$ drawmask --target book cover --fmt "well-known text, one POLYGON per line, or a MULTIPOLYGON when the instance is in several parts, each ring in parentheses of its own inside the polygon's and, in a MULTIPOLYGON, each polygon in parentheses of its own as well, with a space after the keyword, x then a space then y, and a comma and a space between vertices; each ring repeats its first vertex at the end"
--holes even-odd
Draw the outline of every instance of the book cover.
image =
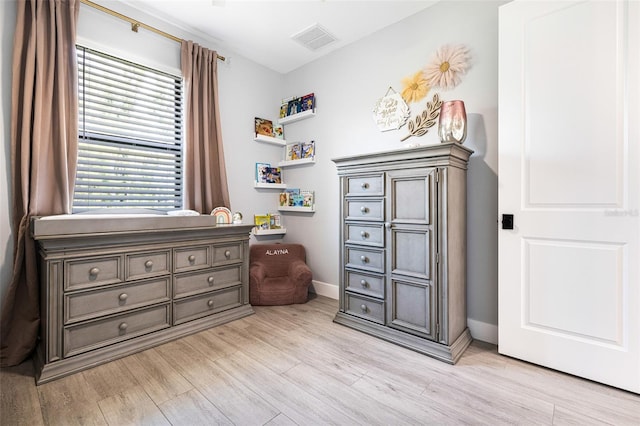
POLYGON ((254 223, 257 229, 264 230, 270 229, 270 225, 271 221, 270 214, 266 214, 264 215, 254 215, 254 223))
POLYGON ((256 182, 261 183, 267 183, 267 178, 268 170, 270 167, 270 163, 256 163, 256 167, 255 178, 256 182))
POLYGON ((314 141, 310 141, 308 142, 303 142, 301 145, 301 151, 300 158, 313 158, 315 155, 315 143, 314 141))
POLYGON ((290 116, 296 114, 301 111, 301 98, 294 98, 288 102, 287 109, 287 116, 290 116))
POLYGON ((301 148, 300 143, 292 143, 286 145, 286 149, 285 160, 289 161, 297 159, 299 159, 301 154, 301 148))
POLYGON ((279 194, 279 206, 283 207, 284 206, 289 206, 290 200, 290 194, 287 192, 283 192, 279 194))
POLYGON ((310 110, 314 110, 315 108, 315 97, 313 92, 302 97, 300 103, 300 112, 310 110))
POLYGON ((279 139, 284 139, 284 129, 283 125, 278 124, 274 124, 273 126, 273 130, 274 136, 275 137, 279 139))
POLYGON ((278 184, 282 183, 282 175, 281 168, 277 167, 270 167, 266 168, 266 182, 264 183, 269 183, 278 184))
POLYGON ((270 229, 281 229, 282 226, 281 222, 281 218, 280 214, 276 213, 271 213, 269 214, 270 218, 270 229))
POLYGON ((273 121, 256 117, 255 118, 255 131, 256 135, 262 135, 272 137, 274 136, 273 127, 273 121))
POLYGON ((298 188, 288 188, 283 191, 291 195, 295 195, 300 194, 300 189, 298 188))
POLYGON ((288 106, 288 102, 283 102, 280 108, 279 118, 283 118, 287 116, 288 106))
POLYGON ((303 207, 304 203, 304 196, 301 194, 300 193, 292 195, 292 201, 293 199, 292 205, 295 207, 303 207))
POLYGON ((315 200, 314 199, 314 191, 308 190, 302 190, 301 189, 300 194, 303 198, 302 207, 313 208, 315 200))

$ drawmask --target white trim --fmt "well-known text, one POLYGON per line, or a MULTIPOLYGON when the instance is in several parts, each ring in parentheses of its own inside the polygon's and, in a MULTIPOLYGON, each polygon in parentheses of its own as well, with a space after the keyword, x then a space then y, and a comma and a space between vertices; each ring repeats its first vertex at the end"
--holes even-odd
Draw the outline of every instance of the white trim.
POLYGON ((498 326, 494 324, 487 323, 467 318, 467 324, 470 330, 472 337, 476 340, 478 340, 493 344, 498 344, 498 326))
POLYGON ((312 280, 312 285, 310 291, 318 295, 328 297, 332 299, 339 300, 339 286, 331 284, 322 282, 316 280, 312 280))

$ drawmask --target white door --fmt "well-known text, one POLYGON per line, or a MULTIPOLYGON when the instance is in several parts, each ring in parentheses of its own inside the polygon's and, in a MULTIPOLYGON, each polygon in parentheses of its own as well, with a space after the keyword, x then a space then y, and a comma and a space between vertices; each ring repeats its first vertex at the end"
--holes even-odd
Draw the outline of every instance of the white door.
POLYGON ((499 229, 499 353, 511 356, 631 391, 640 393, 640 165, 640 1, 516 1, 500 7, 499 64, 499 214, 514 214, 514 230, 499 229))

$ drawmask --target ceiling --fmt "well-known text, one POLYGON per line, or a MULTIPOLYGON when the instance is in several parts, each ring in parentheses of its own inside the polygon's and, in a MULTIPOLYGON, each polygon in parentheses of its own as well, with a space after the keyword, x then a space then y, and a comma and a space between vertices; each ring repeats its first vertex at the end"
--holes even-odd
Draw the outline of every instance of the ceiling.
MULTIPOLYGON (((280 1, 258 0, 122 0, 125 4, 200 36, 210 39, 220 54, 230 56, 232 62, 234 52, 280 73, 287 73, 301 66, 414 14, 434 4, 436 0, 286 0, 280 1), (291 36, 317 24, 337 40, 316 50, 311 50, 294 40, 291 36)), ((109 1, 101 1, 105 6, 109 7, 109 1)))

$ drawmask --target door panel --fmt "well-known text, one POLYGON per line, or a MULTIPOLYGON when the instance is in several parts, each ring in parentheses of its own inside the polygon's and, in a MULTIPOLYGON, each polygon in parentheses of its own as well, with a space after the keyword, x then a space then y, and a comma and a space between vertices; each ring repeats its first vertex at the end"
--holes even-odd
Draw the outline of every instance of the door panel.
POLYGON ((435 313, 434 298, 432 287, 429 283, 414 282, 394 279, 389 283, 390 287, 389 291, 391 295, 388 317, 390 326, 405 331, 435 340, 435 326, 436 322, 435 313))
POLYGON ((640 3, 625 1, 537 2, 515 1, 500 7, 499 69, 499 213, 516 215, 514 230, 501 230, 499 234, 499 352, 511 356, 640 393, 640 276, 638 267, 640 234, 639 194, 640 84, 640 3))

